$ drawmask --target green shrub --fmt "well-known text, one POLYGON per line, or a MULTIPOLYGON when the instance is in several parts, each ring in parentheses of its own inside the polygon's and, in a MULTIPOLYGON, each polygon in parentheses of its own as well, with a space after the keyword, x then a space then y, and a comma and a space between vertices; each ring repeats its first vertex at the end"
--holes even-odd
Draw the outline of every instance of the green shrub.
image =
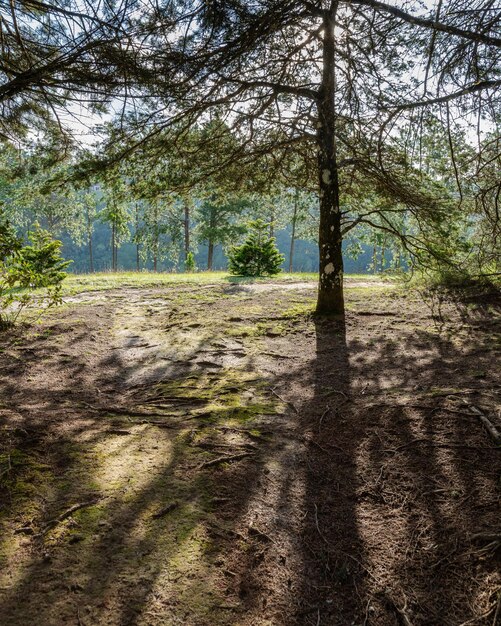
POLYGON ((23 309, 34 302, 46 309, 61 302, 61 283, 66 275, 64 270, 70 263, 61 257, 61 242, 54 239, 36 223, 33 230, 28 235, 28 243, 23 245, 22 241, 15 233, 6 218, 0 212, 0 328, 4 328, 14 323, 23 309))
POLYGON ((231 274, 247 276, 261 276, 278 274, 281 270, 281 265, 284 260, 284 256, 279 253, 275 243, 275 239, 267 236, 266 231, 268 225, 261 220, 250 223, 251 231, 245 242, 239 246, 232 247, 229 251, 228 255, 229 259, 229 270, 231 274))
POLYGON ((197 268, 195 258, 192 252, 188 252, 185 263, 185 271, 191 273, 196 272, 197 268))

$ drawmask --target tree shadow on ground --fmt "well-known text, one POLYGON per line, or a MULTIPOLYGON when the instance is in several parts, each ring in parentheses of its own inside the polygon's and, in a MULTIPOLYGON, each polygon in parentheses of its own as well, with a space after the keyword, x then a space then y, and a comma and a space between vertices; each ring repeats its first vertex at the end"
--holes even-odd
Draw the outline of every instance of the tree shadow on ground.
MULTIPOLYGON (((42 624, 156 624, 161 615, 171 623, 232 624, 238 596, 227 598, 225 574, 215 563, 223 546, 233 544, 238 534, 228 520, 240 517, 246 498, 236 498, 234 490, 244 494, 243 486, 256 481, 266 449, 266 434, 255 429, 254 413, 265 411, 266 402, 237 403, 240 392, 248 393, 256 386, 246 374, 244 390, 219 383, 220 376, 188 363, 181 374, 186 381, 205 375, 207 385, 217 385, 220 408, 212 408, 209 417, 196 416, 192 421, 161 419, 161 409, 152 423, 141 423, 131 406, 130 415, 101 412, 84 400, 101 403, 94 390, 88 391, 89 378, 83 377, 85 356, 75 356, 59 389, 30 387, 30 395, 43 397, 37 421, 27 410, 18 414, 16 446, 24 446, 25 459, 33 452, 30 465, 44 458, 54 473, 44 483, 41 494, 31 491, 28 498, 19 497, 20 507, 8 511, 19 520, 13 536, 5 537, 0 550, 5 559, 12 549, 24 552, 24 559, 0 593, 0 613, 9 624, 24 624, 35 619, 42 624), (203 464, 226 452, 227 445, 251 457, 225 469, 204 469, 203 464), (60 404, 72 392, 72 424, 65 425, 60 404), (58 517, 77 503, 86 505, 59 521, 58 517), (230 490, 215 480, 218 475, 230 480, 230 490), (89 409, 79 413, 78 402, 84 402, 89 409), (22 507, 38 499, 38 507, 22 507), (32 443, 28 450, 24 432, 32 443)), ((139 365, 121 359, 119 351, 109 351, 96 366, 96 378, 101 369, 107 376, 98 383, 107 386, 130 378, 139 365)), ((26 468, 15 467, 13 474, 20 473, 23 479, 40 483, 40 476, 26 468)), ((135 390, 137 403, 147 402, 151 384, 135 390)), ((88 334, 75 333, 69 342, 84 347, 88 334)), ((154 381, 165 379, 165 369, 160 363, 154 381)), ((17 386, 29 386, 29 380, 5 389, 15 395, 17 386)), ((192 397, 186 385, 182 391, 189 407, 192 397)), ((257 387, 253 392, 260 399, 262 394, 257 387)), ((246 368, 253 370, 251 357, 246 368)), ((198 349, 211 342, 210 336, 198 349)), ((10 485, 17 490, 19 480, 10 485)), ((250 547, 255 540, 247 538, 250 547)))
POLYGON ((456 625, 484 612, 492 617, 496 607, 496 578, 499 584, 499 561, 493 554, 483 555, 471 538, 481 531, 498 532, 498 481, 501 470, 500 454, 462 400, 481 403, 490 394, 490 385, 471 377, 471 367, 488 369, 493 355, 481 354, 474 340, 465 348, 437 336, 434 332, 419 330, 403 334, 398 346, 386 335, 369 344, 346 333, 343 323, 317 320, 315 358, 306 368, 310 375, 304 384, 314 389, 314 395, 299 407, 301 429, 311 437, 304 458, 307 469, 304 507, 305 521, 300 543, 303 551, 303 585, 295 594, 300 599, 295 624, 387 624, 456 625), (474 364, 469 362, 469 353, 475 354, 474 364))
MULTIPOLYGON (((179 420, 165 418, 167 429, 141 422, 131 411, 130 416, 73 410, 74 424, 61 429, 64 417, 58 409, 67 392, 75 391, 72 401, 85 401, 83 363, 77 359, 70 364, 61 387, 48 397, 36 429, 25 415, 17 424, 31 438, 28 453, 55 469, 36 510, 14 510, 14 519, 35 533, 9 536, 0 549, 6 557, 11 540, 25 556, 22 565, 0 594, 0 616, 10 625, 72 623, 79 626, 272 624, 389 626, 403 624, 453 626, 493 609, 491 592, 499 582, 498 561, 491 552, 481 554, 471 535, 497 527, 499 454, 461 400, 487 407, 495 373, 490 371, 492 355, 473 338, 461 345, 426 328, 395 330, 381 316, 350 313, 345 321, 304 317, 302 326, 279 337, 262 339, 279 357, 268 368, 265 389, 246 378, 243 386, 220 385, 222 373, 205 373, 203 394, 214 388, 225 399, 208 417, 179 420), (287 408, 286 412, 260 410, 253 418, 239 419, 235 399, 249 393, 252 399, 261 393, 287 408), (95 501, 44 531, 44 526, 74 504, 95 501), (233 462, 203 466, 226 452, 229 444, 232 453, 248 454, 233 462), (489 372, 485 378, 475 378, 475 369, 489 372), (53 410, 58 428, 47 417, 53 410)), ((137 365, 122 358, 120 352, 107 352, 95 369, 106 371, 106 385, 130 379, 137 365)), ((196 369, 189 365, 177 375, 197 385, 196 369)), ((151 383, 135 390, 137 403, 147 402, 151 383)), ((259 370, 258 354, 247 361, 246 372, 259 370)), ((75 333, 76 346, 87 346, 87 334, 75 333)), ((157 379, 168 375, 160 364, 157 379)))

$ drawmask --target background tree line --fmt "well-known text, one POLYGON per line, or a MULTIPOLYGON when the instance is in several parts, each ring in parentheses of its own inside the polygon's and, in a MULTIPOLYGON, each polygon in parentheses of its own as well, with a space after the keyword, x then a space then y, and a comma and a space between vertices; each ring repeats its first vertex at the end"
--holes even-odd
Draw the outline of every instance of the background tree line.
MULTIPOLYGON (((186 258, 194 241, 190 227, 194 213, 212 201, 223 224, 223 198, 273 197, 296 190, 316 194, 318 210, 319 312, 343 313, 343 258, 371 237, 376 245, 373 263, 386 258, 386 250, 399 246, 408 265, 475 277, 498 276, 499 243, 500 79, 501 15, 493 0, 440 0, 433 4, 408 1, 398 5, 377 0, 255 0, 215 0, 143 2, 139 11, 135 0, 103 3, 29 0, 17 3, 2 0, 0 67, 1 133, 6 144, 39 142, 41 163, 60 162, 59 171, 35 185, 53 200, 46 223, 65 221, 54 207, 67 181, 76 181, 79 195, 97 185, 106 199, 98 214, 111 228, 111 267, 117 268, 119 246, 131 235, 158 267, 168 242, 177 241, 186 258), (91 131, 96 144, 87 156, 75 149, 87 117, 102 124, 91 131), (136 218, 126 219, 130 203, 135 204, 136 218)), ((206 235, 209 257, 216 242, 206 235)), ((78 205, 68 202, 68 215, 78 205)))
MULTIPOLYGON (((68 271, 83 272, 118 270, 185 271, 187 256, 191 251, 199 270, 225 270, 228 264, 227 249, 244 238, 252 221, 259 219, 268 223, 267 235, 276 238, 278 248, 285 256, 283 270, 315 272, 318 266, 318 203, 314 193, 300 188, 275 188, 272 193, 228 192, 209 187, 200 190, 200 195, 180 194, 158 185, 158 177, 153 187, 151 172, 148 178, 141 178, 139 170, 134 168, 135 175, 129 177, 122 171, 96 178, 91 185, 74 184, 57 186, 50 192, 47 187, 54 176, 64 176, 67 169, 60 166, 48 170, 40 164, 37 152, 21 154, 13 150, 6 150, 1 161, 0 204, 10 222, 24 236, 34 223, 38 223, 54 237, 62 241, 63 256, 74 261, 68 271)), ((383 235, 371 228, 359 228, 345 245, 349 272, 404 271, 410 258, 394 235, 383 235)))

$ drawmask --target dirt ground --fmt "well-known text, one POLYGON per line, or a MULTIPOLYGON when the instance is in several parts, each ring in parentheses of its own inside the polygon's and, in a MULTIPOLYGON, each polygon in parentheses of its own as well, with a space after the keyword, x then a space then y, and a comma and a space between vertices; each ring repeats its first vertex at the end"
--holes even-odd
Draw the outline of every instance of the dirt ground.
POLYGON ((478 410, 501 428, 499 396, 500 310, 497 302, 445 302, 380 284, 352 285, 347 290, 347 320, 319 319, 312 314, 315 293, 310 284, 276 285, 174 285, 160 289, 132 289, 80 294, 33 326, 21 326, 0 339, 0 626, 216 626, 223 625, 456 626, 501 624, 501 453, 480 422, 478 410))

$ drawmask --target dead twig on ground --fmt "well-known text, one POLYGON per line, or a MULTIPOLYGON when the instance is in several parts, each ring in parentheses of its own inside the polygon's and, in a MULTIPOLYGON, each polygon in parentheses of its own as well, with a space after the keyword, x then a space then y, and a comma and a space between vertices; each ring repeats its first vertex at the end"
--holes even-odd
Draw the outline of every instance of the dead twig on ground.
POLYGON ((501 432, 497 428, 483 412, 479 408, 474 405, 469 405, 468 403, 468 407, 473 414, 478 417, 484 427, 496 445, 501 445, 501 432))
POLYGON ((208 467, 212 467, 225 462, 237 461, 248 456, 250 456, 254 453, 248 452, 238 453, 240 454, 228 455, 224 455, 219 457, 215 459, 210 460, 203 463, 198 466, 198 469, 203 469, 208 467))
POLYGON ((141 411, 134 407, 125 407, 127 406, 119 407, 115 406, 99 407, 91 405, 85 402, 81 403, 88 409, 97 413, 124 415, 128 416, 130 415, 134 416, 155 417, 179 417, 179 414, 175 413, 171 413, 150 411, 141 411))
POLYGON ((264 539, 272 543, 273 544, 275 543, 273 539, 270 536, 259 529, 253 526, 249 526, 248 531, 249 536, 253 536, 264 539))
POLYGON ((345 400, 347 403, 351 400, 349 396, 344 392, 340 390, 332 389, 331 390, 324 392, 326 393, 320 394, 324 397, 328 397, 334 395, 338 395, 342 396, 345 400))
POLYGON ((75 504, 66 510, 57 517, 52 519, 47 522, 43 528, 36 536, 43 536, 50 530, 68 518, 74 513, 84 508, 89 507, 94 505, 102 499, 98 497, 91 500, 75 504))
POLYGON ((498 591, 498 599, 495 613, 493 621, 492 626, 499 626, 500 623, 501 625, 501 591, 498 591))
POLYGON ((212 450, 219 448, 236 449, 242 448, 250 450, 256 450, 257 446, 253 444, 249 443, 244 443, 240 444, 236 443, 232 444, 228 444, 216 442, 206 441, 191 444, 194 446, 207 449, 212 450))
POLYGON ((321 531, 319 526, 318 513, 318 508, 316 503, 314 503, 315 515, 315 523, 317 531, 319 535, 327 546, 328 545, 330 544, 321 531))
POLYGON ((294 411, 298 414, 299 414, 299 410, 295 405, 293 402, 287 400, 282 397, 276 392, 274 388, 270 388, 271 393, 277 397, 283 404, 287 404, 292 407, 294 411))
POLYGON ((173 511, 177 508, 179 507, 179 502, 175 501, 170 503, 152 515, 152 519, 158 519, 164 516, 173 511))
MULTIPOLYGON (((474 626, 475 624, 479 624, 481 620, 486 620, 495 610, 494 619, 492 626, 499 626, 500 622, 499 619, 501 616, 501 609, 500 605, 501 597, 501 589, 498 589, 498 600, 496 605, 490 607, 487 611, 468 620, 458 625, 461 626, 474 626)), ((490 598, 492 595, 490 593, 490 598)))
POLYGON ((319 420, 319 430, 320 430, 323 420, 328 413, 330 412, 331 408, 329 405, 327 405, 321 416, 319 420))
POLYGON ((407 612, 408 599, 404 594, 404 605, 401 609, 396 603, 389 595, 385 594, 384 597, 389 607, 393 609, 397 616, 398 621, 404 626, 414 626, 407 612))
POLYGON ((498 450, 494 447, 478 446, 473 446, 465 444, 459 444, 435 443, 425 438, 418 438, 392 449, 384 449, 383 452, 388 453, 395 453, 412 445, 422 443, 426 444, 429 447, 452 449, 460 449, 483 450, 498 450))

